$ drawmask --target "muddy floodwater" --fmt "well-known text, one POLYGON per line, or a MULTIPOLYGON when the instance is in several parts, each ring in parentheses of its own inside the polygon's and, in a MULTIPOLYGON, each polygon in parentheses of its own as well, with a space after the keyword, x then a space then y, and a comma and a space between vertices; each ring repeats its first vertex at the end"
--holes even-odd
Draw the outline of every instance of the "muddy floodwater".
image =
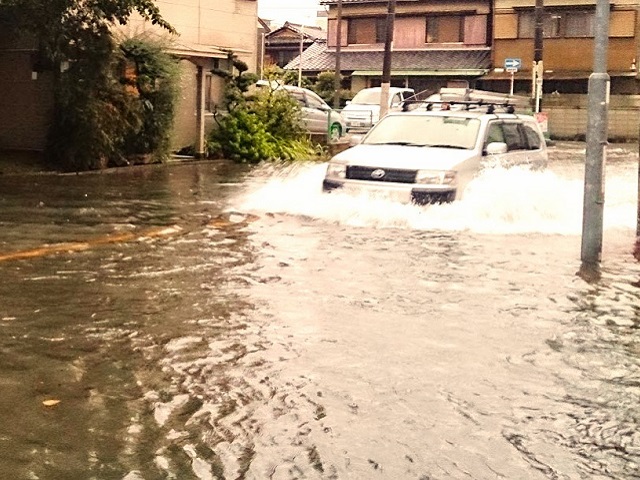
POLYGON ((319 193, 325 164, 246 167, 216 161, 140 167, 77 175, 0 175, 0 480, 296 479, 415 480, 474 479, 640 479, 640 266, 632 256, 636 223, 638 163, 637 147, 612 146, 607 162, 604 246, 600 277, 587 282, 579 276, 584 148, 580 143, 554 146, 548 171, 489 169, 471 184, 463 202, 422 207, 396 204, 382 198, 319 193))

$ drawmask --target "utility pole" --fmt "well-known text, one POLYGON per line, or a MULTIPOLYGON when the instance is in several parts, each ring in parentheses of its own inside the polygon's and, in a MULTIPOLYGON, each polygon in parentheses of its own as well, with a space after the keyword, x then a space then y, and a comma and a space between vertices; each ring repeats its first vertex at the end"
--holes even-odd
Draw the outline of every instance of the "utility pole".
POLYGON ((393 35, 395 15, 396 0, 388 0, 388 11, 386 21, 386 25, 385 48, 383 62, 383 70, 381 87, 380 106, 380 110, 379 119, 383 118, 388 113, 389 101, 389 95, 391 71, 391 67, 393 40, 393 35))
POLYGON ((534 41, 534 56, 532 72, 532 96, 535 102, 534 112, 538 114, 541 110, 541 100, 543 88, 543 48, 544 26, 544 9, 543 0, 535 0, 534 19, 535 26, 534 41))
POLYGON ((341 64, 340 64, 342 36, 342 0, 338 0, 337 8, 336 33, 336 56, 335 60, 334 95, 334 108, 339 110, 340 106, 341 75, 341 64))
POLYGON ((609 27, 609 0, 597 0, 596 7, 594 46, 594 72, 589 76, 588 91, 588 116, 586 142, 586 153, 583 216, 581 259, 584 266, 595 266, 601 259, 603 233, 604 189, 604 168, 606 160, 608 113, 610 78, 607 72, 607 58, 609 27))
POLYGON ((304 38, 304 25, 301 25, 300 34, 299 56, 299 60, 298 83, 298 87, 302 87, 302 69, 303 61, 302 54, 303 56, 304 38))

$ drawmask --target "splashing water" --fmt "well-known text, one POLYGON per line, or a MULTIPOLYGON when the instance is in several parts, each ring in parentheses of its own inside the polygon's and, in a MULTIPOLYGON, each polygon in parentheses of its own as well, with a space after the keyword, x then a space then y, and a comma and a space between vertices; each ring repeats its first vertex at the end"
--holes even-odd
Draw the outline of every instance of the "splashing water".
MULTIPOLYGON (((551 170, 533 171, 526 168, 488 168, 468 185, 464 199, 448 204, 423 206, 403 204, 364 192, 358 194, 334 192, 327 194, 320 192, 326 164, 286 166, 274 173, 270 171, 266 179, 264 170, 257 173, 261 181, 241 197, 239 208, 246 211, 298 215, 350 226, 367 226, 381 228, 405 228, 418 230, 467 231, 488 234, 514 234, 533 233, 571 235, 580 235, 582 227, 583 179, 574 170, 568 178, 551 170)), ((636 184, 629 165, 625 171, 608 176, 606 188, 605 229, 617 228, 628 229, 635 228, 636 214, 636 184)))

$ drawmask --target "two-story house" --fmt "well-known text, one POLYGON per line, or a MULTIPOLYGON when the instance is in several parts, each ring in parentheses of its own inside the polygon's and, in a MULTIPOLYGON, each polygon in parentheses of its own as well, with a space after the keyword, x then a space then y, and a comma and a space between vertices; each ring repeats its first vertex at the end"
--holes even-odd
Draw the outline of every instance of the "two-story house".
POLYGON ((326 32, 319 27, 315 26, 301 25, 286 22, 282 26, 271 31, 265 35, 265 64, 272 64, 283 67, 300 54, 300 49, 305 50, 309 47, 316 41, 320 39, 326 39, 326 32))
MULTIPOLYGON (((211 74, 212 69, 231 69, 230 52, 246 63, 251 71, 257 71, 258 20, 256 0, 156 0, 157 5, 164 19, 176 29, 178 35, 171 35, 137 16, 133 15, 128 24, 119 28, 119 35, 157 34, 164 37, 170 52, 179 58, 182 72, 180 98, 176 116, 173 146, 177 148, 196 144, 196 151, 202 151, 204 132, 212 122, 212 112, 217 101, 221 100, 223 87, 221 78, 211 74)), ((35 44, 18 44, 14 38, 5 38, 0 30, 0 92, 12 92, 0 99, 0 149, 44 150, 47 130, 52 112, 52 76, 50 71, 41 71, 38 67, 37 49, 35 44)))
MULTIPOLYGON (((416 91, 436 90, 452 81, 460 80, 473 84, 475 80, 490 70, 491 54, 490 34, 491 26, 491 0, 440 0, 436 2, 425 0, 398 0, 396 5, 391 80, 392 85, 413 87, 416 91)), ((302 68, 304 75, 313 75, 320 71, 334 70, 338 27, 341 33, 340 60, 342 74, 350 79, 351 89, 355 91, 381 83, 388 1, 384 0, 343 0, 341 24, 337 23, 337 0, 321 0, 321 4, 329 6, 327 43, 317 42, 298 58, 289 63, 287 68, 294 69, 302 68)))
MULTIPOLYGON (((551 134, 564 137, 583 137, 586 128, 588 79, 593 70, 594 55, 595 11, 595 0, 544 0, 543 21, 543 53, 542 96, 543 111, 548 111, 551 134)), ((640 33, 638 19, 640 4, 637 0, 615 0, 610 3, 608 49, 608 72, 611 78, 610 133, 612 137, 635 137, 638 131, 637 118, 640 100, 637 96, 640 92, 639 73, 637 63, 640 50, 640 33)), ((535 0, 494 0, 492 70, 479 84, 487 90, 509 91, 510 78, 511 74, 503 70, 505 58, 521 59, 521 67, 514 75, 514 89, 516 93, 533 93, 532 71, 534 50, 535 20, 534 15, 535 0)))

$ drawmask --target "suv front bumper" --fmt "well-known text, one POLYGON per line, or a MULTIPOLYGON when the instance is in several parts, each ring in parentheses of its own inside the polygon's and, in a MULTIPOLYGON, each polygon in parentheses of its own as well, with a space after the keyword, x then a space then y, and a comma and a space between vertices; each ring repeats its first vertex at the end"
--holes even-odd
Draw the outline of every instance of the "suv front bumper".
POLYGON ((398 187, 398 186, 372 184, 372 182, 367 182, 361 185, 355 185, 349 182, 328 179, 324 178, 322 188, 324 192, 330 192, 338 189, 354 187, 364 192, 387 194, 392 198, 407 202, 421 205, 430 204, 450 203, 456 199, 456 189, 449 186, 436 186, 414 187, 406 185, 398 187))

